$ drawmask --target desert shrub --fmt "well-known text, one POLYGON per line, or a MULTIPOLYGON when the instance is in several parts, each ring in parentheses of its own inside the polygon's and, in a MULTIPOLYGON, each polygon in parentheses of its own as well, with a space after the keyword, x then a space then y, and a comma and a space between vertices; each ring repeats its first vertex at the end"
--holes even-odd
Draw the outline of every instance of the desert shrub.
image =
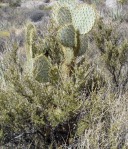
POLYGON ((0 0, 0 2, 8 2, 5 0, 0 0))
POLYGON ((37 141, 39 147, 43 147, 43 142, 45 146, 55 141, 59 143, 67 140, 70 134, 69 134, 68 130, 71 128, 72 133, 74 133, 73 124, 77 123, 75 118, 79 113, 79 109, 81 105, 81 101, 77 99, 77 93, 73 87, 73 82, 64 87, 60 82, 54 86, 50 83, 45 85, 39 83, 31 78, 23 77, 21 80, 21 72, 19 64, 17 62, 16 52, 17 47, 13 47, 16 49, 7 52, 4 65, 5 64, 4 68, 6 69, 4 75, 7 85, 6 83, 5 90, 1 89, 0 95, 1 107, 2 116, 0 121, 1 127, 1 143, 7 143, 14 140, 15 143, 22 140, 14 139, 21 135, 20 139, 23 138, 23 142, 27 144, 26 137, 24 136, 29 135, 29 144, 30 142, 36 146, 37 141), (32 137, 38 138, 33 143, 32 137), (63 132, 65 134, 60 134, 63 132), (65 130, 62 129, 65 128, 65 130), (60 136, 60 138, 57 137, 60 136), (41 141, 44 140, 44 142, 41 141))
POLYGON ((110 148, 117 148, 121 149, 123 148, 127 148, 127 138, 127 128, 128 130, 127 123, 127 112, 126 112, 128 107, 127 98, 127 93, 123 95, 119 95, 111 93, 107 90, 106 92, 103 88, 97 95, 94 92, 89 99, 85 108, 88 112, 88 114, 85 114, 79 125, 80 125, 79 130, 80 128, 79 132, 83 131, 83 129, 85 130, 84 134, 80 136, 79 141, 73 146, 74 148, 83 149, 86 147, 87 149, 100 148, 105 148, 103 149, 110 148))
MULTIPOLYGON (((91 48, 96 50, 96 59, 90 61, 92 62, 95 69, 95 63, 98 71, 99 82, 98 80, 98 85, 95 90, 91 90, 89 97, 84 97, 87 95, 86 92, 88 86, 86 83, 85 89, 83 93, 83 99, 86 99, 84 108, 81 114, 81 119, 78 124, 78 134, 84 131, 84 135, 80 135, 79 141, 73 144, 73 147, 85 149, 84 148, 90 149, 97 148, 105 148, 103 149, 112 148, 117 148, 121 149, 123 148, 127 148, 128 144, 127 143, 127 129, 128 131, 127 122, 127 110, 128 106, 127 99, 127 83, 128 85, 127 76, 128 72, 127 71, 127 53, 128 55, 127 35, 120 31, 118 27, 121 25, 116 25, 112 22, 111 24, 104 23, 103 21, 100 21, 89 36, 91 39, 91 44, 92 44, 91 48), (101 82, 103 83, 101 87, 101 82)), ((91 85, 94 87, 95 82, 93 78, 91 85)), ((93 75, 96 77, 97 76, 93 71, 93 75)), ((88 49, 90 52, 92 51, 88 49)))
POLYGON ((21 0, 10 0, 9 3, 10 8, 11 7, 15 7, 20 6, 21 2, 21 0))
POLYGON ((118 88, 122 87, 124 88, 126 87, 128 82, 127 81, 127 60, 128 49, 127 34, 125 37, 125 33, 123 36, 122 33, 118 30, 118 26, 120 25, 115 25, 113 24, 105 25, 101 20, 97 25, 96 31, 94 33, 94 39, 98 49, 100 51, 102 59, 102 62, 104 62, 106 70, 109 72, 112 79, 111 81, 113 82, 112 84, 118 88))

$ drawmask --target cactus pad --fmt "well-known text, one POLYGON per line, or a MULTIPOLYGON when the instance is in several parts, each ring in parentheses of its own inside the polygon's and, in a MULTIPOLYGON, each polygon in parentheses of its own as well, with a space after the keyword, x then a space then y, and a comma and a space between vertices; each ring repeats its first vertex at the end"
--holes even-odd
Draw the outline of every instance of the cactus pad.
POLYGON ((34 48, 34 42, 36 33, 36 29, 34 25, 30 23, 29 23, 26 28, 26 56, 27 60, 26 65, 26 73, 30 75, 31 76, 32 75, 33 67, 33 56, 35 52, 33 46, 34 48))
POLYGON ((58 4, 63 5, 65 5, 70 8, 70 10, 74 9, 75 8, 77 4, 77 0, 58 0, 58 2, 57 0, 58 4))
POLYGON ((66 25, 62 27, 58 30, 57 39, 63 46, 68 47, 74 47, 76 43, 75 42, 76 35, 74 27, 70 24, 69 24, 67 25, 66 25))
POLYGON ((36 35, 36 29, 34 25, 30 23, 27 25, 26 32, 26 54, 28 59, 33 57, 33 56, 35 52, 33 48, 34 44, 34 42, 36 35))
POLYGON ((57 6, 53 8, 53 13, 52 14, 53 18, 58 25, 64 25, 72 22, 72 18, 71 13, 69 9, 69 8, 64 5, 63 6, 59 5, 55 5, 57 6))
POLYGON ((35 36, 36 33, 36 29, 34 25, 30 23, 27 25, 27 28, 26 28, 26 40, 27 40, 27 44, 29 44, 30 45, 32 41, 31 41, 33 38, 31 38, 35 36), (30 40, 31 39, 31 40, 30 40))
POLYGON ((64 25, 68 23, 71 23, 72 21, 72 19, 70 11, 67 7, 62 7, 58 10, 58 14, 57 17, 59 25, 64 25))
POLYGON ((83 36, 83 34, 78 37, 80 38, 79 41, 80 43, 79 50, 78 54, 79 56, 84 54, 86 51, 88 47, 88 40, 85 33, 83 36))
POLYGON ((37 81, 41 82, 40 83, 44 82, 48 82, 49 80, 49 73, 51 65, 47 58, 43 55, 42 54, 38 56, 34 59, 34 66, 33 75, 37 81))
POLYGON ((95 22, 96 16, 96 15, 95 11, 93 7, 87 4, 80 4, 77 8, 76 6, 76 10, 75 8, 72 14, 73 18, 73 24, 76 30, 78 30, 80 34, 84 34, 89 32, 92 28, 95 22))

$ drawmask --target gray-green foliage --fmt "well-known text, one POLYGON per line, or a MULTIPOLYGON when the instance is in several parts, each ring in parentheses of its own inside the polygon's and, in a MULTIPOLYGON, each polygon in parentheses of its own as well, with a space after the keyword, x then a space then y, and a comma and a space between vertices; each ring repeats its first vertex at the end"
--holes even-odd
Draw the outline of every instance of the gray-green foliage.
POLYGON ((3 70, 2 62, 0 61, 1 62, 0 65, 0 82, 2 88, 5 82, 5 80, 3 70))
POLYGON ((17 7, 21 5, 21 0, 10 0, 9 2, 9 6, 12 7, 17 7))
POLYGON ((103 20, 99 20, 99 21, 97 24, 97 29, 94 33, 94 37, 96 44, 98 48, 101 53, 103 62, 105 62, 105 64, 107 68, 108 72, 111 77, 110 76, 109 79, 111 78, 113 83, 112 85, 117 86, 123 84, 124 84, 123 87, 125 87, 126 86, 127 78, 123 76, 127 74, 126 64, 126 60, 128 48, 128 43, 126 38, 122 36, 122 39, 120 39, 121 34, 116 31, 116 26, 114 29, 114 25, 112 25, 106 26, 103 22, 103 20), (123 40, 122 41, 119 45, 119 40, 123 40), (125 72, 124 70, 125 68, 126 70, 125 72), (123 70, 124 71, 124 75, 123 72, 123 70))

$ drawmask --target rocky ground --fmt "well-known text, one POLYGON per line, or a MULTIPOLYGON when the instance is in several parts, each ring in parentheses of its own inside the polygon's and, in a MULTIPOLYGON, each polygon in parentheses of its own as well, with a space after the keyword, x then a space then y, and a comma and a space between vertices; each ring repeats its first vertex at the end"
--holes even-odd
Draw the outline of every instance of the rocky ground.
MULTIPOLYGON (((2 53, 4 48, 5 49, 6 42, 12 42, 16 41, 17 42, 22 46, 22 45, 24 38, 23 32, 25 24, 28 22, 33 22, 39 28, 40 32, 41 35, 44 30, 45 25, 47 25, 49 18, 50 13, 50 9, 49 9, 53 3, 54 2, 49 2, 46 0, 37 0, 35 1, 31 0, 27 1, 23 0, 20 4, 20 5, 13 7, 9 6, 9 4, 7 3, 0 3, 0 50, 2 53), (10 37, 11 35, 10 41, 8 41, 8 36, 10 37)), ((4 2, 6 2, 5 0, 4 2)))
POLYGON ((0 30, 10 28, 10 26, 15 25, 17 26, 22 25, 27 21, 37 22, 41 21, 42 17, 46 16, 48 15, 48 11, 47 10, 43 10, 46 8, 44 7, 48 5, 49 4, 42 1, 25 1, 27 2, 22 2, 20 6, 16 7, 1 7, 0 10, 0 30))

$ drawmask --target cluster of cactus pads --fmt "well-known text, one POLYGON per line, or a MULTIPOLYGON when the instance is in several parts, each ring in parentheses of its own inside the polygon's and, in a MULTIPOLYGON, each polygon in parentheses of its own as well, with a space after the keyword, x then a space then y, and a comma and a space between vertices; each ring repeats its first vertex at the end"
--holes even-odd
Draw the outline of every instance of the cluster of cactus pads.
POLYGON ((94 25, 96 18, 96 13, 94 8, 90 5, 82 3, 81 4, 79 3, 75 0, 58 0, 58 1, 54 8, 53 9, 53 18, 55 21, 56 25, 60 26, 57 34, 57 39, 62 48, 62 49, 64 56, 64 61, 62 65, 62 72, 64 79, 68 77, 70 77, 69 76, 71 72, 71 66, 75 58, 77 57, 80 50, 80 49, 85 50, 85 43, 81 43, 84 41, 81 42, 81 38, 87 33, 91 30, 94 25))
POLYGON ((26 65, 25 73, 30 76, 34 77, 37 81, 42 82, 48 82, 49 75, 48 75, 50 68, 50 63, 46 57, 42 54, 37 54, 35 43, 36 37, 37 37, 36 33, 36 29, 34 25, 30 23, 29 23, 26 28, 26 56, 27 60, 25 65, 26 65))
MULTIPOLYGON (((78 3, 74 0, 58 0, 56 4, 53 8, 52 17, 57 27, 58 27, 56 39, 60 47, 60 49, 63 53, 64 57, 64 59, 60 66, 60 70, 62 75, 62 78, 65 80, 70 77, 72 65, 79 52, 81 45, 80 38, 91 30, 95 22, 96 16, 95 9, 91 6, 87 4, 82 4, 78 3)), ((27 38, 27 48, 26 46, 27 52, 27 67, 29 67, 29 74, 35 76, 38 81, 41 82, 47 82, 48 80, 48 74, 50 70, 51 65, 48 59, 43 54, 36 56, 36 54, 33 47, 35 32, 36 34, 35 28, 32 24, 28 24, 26 34, 27 38)))

